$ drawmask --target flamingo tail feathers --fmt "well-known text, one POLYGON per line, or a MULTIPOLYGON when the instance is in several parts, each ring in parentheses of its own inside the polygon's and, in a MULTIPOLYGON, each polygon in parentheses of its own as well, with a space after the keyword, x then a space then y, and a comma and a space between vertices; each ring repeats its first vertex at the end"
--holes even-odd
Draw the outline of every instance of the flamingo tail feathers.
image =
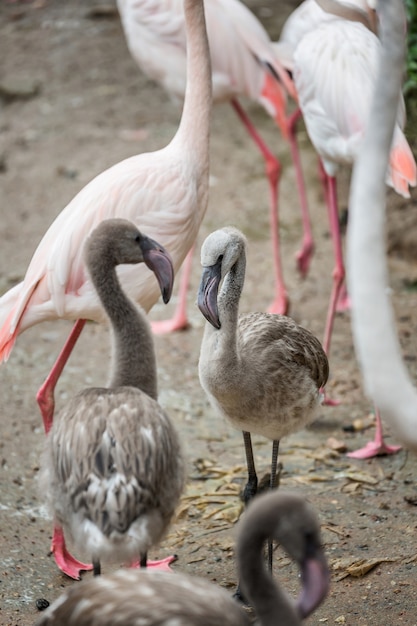
POLYGON ((396 141, 391 150, 389 165, 389 184, 401 195, 406 198, 410 197, 409 186, 416 186, 416 162, 409 146, 404 136, 402 136, 400 141, 396 141))
POLYGON ((14 306, 7 316, 0 330, 0 363, 7 361, 14 346, 18 333, 18 329, 19 325, 16 326, 14 330, 12 330, 12 325, 15 315, 15 311, 14 306))
POLYGON ((288 141, 288 126, 286 114, 286 93, 275 77, 268 73, 265 73, 265 79, 260 98, 261 102, 271 116, 277 124, 284 138, 288 141))

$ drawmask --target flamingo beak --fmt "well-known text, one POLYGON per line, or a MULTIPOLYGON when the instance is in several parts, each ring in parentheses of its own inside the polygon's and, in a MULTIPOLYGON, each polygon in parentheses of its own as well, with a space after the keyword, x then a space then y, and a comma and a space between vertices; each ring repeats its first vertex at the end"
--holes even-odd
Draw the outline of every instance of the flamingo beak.
POLYGON ((218 312, 217 298, 219 286, 221 279, 221 261, 212 266, 203 269, 202 275, 198 292, 197 303, 201 312, 210 324, 216 329, 220 329, 221 325, 218 312))
POLYGON ((330 578, 328 566, 325 558, 321 550, 314 555, 309 555, 306 559, 302 566, 301 575, 303 587, 299 598, 297 602, 297 607, 302 620, 311 614, 319 604, 323 601, 327 594, 329 589, 330 578))
POLYGON ((148 237, 142 237, 141 243, 140 243, 143 255, 144 261, 147 266, 155 275, 158 281, 164 303, 167 304, 171 298, 174 281, 174 273, 173 264, 170 255, 160 244, 148 237))

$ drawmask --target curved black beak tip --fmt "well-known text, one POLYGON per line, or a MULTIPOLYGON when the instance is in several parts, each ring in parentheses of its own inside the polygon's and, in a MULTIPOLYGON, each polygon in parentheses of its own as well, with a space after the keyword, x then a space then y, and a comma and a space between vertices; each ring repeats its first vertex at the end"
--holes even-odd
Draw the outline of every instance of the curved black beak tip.
POLYGON ((162 297, 165 304, 168 303, 171 297, 174 283, 174 270, 171 257, 165 248, 150 238, 146 238, 146 239, 142 246, 143 257, 146 264, 154 273, 158 281, 162 297))
POLYGON ((217 298, 221 275, 221 269, 218 264, 204 268, 202 274, 197 297, 197 304, 201 312, 208 322, 216 329, 220 329, 221 325, 218 312, 217 298))

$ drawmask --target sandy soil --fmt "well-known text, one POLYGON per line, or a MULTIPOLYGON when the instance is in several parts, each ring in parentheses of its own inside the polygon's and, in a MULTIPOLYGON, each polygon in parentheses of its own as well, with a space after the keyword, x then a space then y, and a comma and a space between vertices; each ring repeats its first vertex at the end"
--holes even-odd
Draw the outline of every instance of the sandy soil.
MULTIPOLYGON (((90 11, 95 5, 79 1, 49 0, 32 4, 0 4, 0 143, 1 235, 0 258, 0 293, 21 279, 34 249, 50 223, 79 189, 104 168, 136 152, 156 149, 168 143, 177 126, 180 112, 161 89, 146 79, 138 70, 127 51, 116 12, 90 11), (123 130, 143 129, 141 142, 126 141, 123 130)), ((319 513, 332 574, 331 594, 308 623, 364 625, 417 625, 416 458, 406 452, 365 462, 353 461, 330 447, 328 440, 333 436, 352 451, 372 436, 372 407, 365 398, 352 344, 349 314, 342 314, 336 320, 330 357, 331 373, 328 392, 342 401, 339 407, 323 407, 313 426, 281 442, 282 485, 308 497, 319 513), (358 419, 371 428, 361 431, 345 431, 358 419)), ((198 382, 197 366, 203 321, 194 303, 200 270, 196 259, 189 298, 190 328, 186 332, 156 339, 162 402, 180 429, 189 462, 189 485, 176 524, 156 554, 178 553, 177 569, 207 578, 232 590, 236 580, 233 555, 234 524, 243 506, 238 495, 245 478, 242 437, 215 415, 206 400, 198 382)), ((75 583, 61 575, 48 553, 52 525, 36 488, 43 434, 35 396, 71 327, 64 321, 38 326, 21 335, 8 363, 0 368, 1 409, 0 420, 1 511, 0 560, 0 625, 31 625, 37 617, 36 599, 55 599, 64 587, 75 583)), ((247 282, 241 310, 264 310, 273 297, 266 187, 262 162, 230 107, 223 105, 213 112, 211 197, 197 245, 214 228, 231 223, 244 230, 250 241, 247 282)), ((284 267, 294 318, 322 338, 331 283, 332 251, 315 155, 303 130, 299 134, 316 239, 316 252, 309 276, 303 282, 296 273, 294 258, 302 232, 288 148, 259 106, 247 104, 252 117, 284 164, 280 194, 284 267)), ((412 375, 416 376, 417 345, 413 329, 417 321, 415 200, 407 203, 390 192, 388 229, 392 291, 404 353, 412 375)), ((82 387, 107 381, 108 331, 90 323, 86 329, 58 386, 57 405, 82 387)), ((248 2, 274 38, 279 34, 281 24, 296 3, 252 0, 248 2)), ((279 548, 275 557, 275 574, 293 594, 298 588, 297 572, 279 548)), ((261 439, 256 440, 256 459, 260 475, 268 471, 270 443, 261 439)), ((156 306, 150 315, 154 319, 167 317, 175 302, 167 307, 156 306)), ((340 176, 341 204, 346 205, 348 172, 340 176)))

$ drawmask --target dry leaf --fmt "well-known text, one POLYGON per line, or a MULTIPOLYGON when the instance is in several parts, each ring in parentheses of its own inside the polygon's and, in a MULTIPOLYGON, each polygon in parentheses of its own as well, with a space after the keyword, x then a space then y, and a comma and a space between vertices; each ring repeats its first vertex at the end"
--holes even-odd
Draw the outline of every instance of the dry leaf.
POLYGON ((339 440, 333 437, 329 437, 326 442, 327 447, 331 449, 332 450, 339 452, 346 452, 347 448, 345 442, 339 440))
POLYGON ((374 485, 380 481, 376 477, 366 472, 360 471, 345 471, 338 474, 339 478, 346 478, 351 481, 374 485))
POLYGON ((313 473, 307 475, 295 476, 294 479, 297 482, 304 484, 308 484, 316 482, 328 482, 334 480, 334 474, 323 474, 313 473))

